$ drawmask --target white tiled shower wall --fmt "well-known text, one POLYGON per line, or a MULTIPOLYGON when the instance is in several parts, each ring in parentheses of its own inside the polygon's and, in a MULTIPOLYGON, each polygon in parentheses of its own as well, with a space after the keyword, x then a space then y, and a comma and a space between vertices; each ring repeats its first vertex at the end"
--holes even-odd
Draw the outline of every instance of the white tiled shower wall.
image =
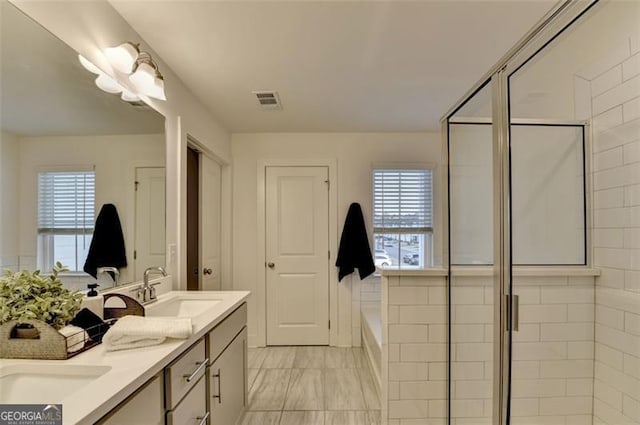
POLYGON ((446 413, 446 325, 447 321, 446 306, 446 280, 445 276, 421 277, 390 276, 382 278, 382 296, 382 413, 383 423, 388 418, 388 425, 444 424, 446 413))
POLYGON ((594 223, 593 238, 595 266, 601 268, 602 274, 596 281, 594 415, 594 425, 627 425, 640 423, 640 39, 632 37, 613 50, 611 57, 590 67, 591 75, 580 75, 590 83, 593 124, 593 182, 594 188, 593 207, 594 223))
POLYGON ((514 281, 514 293, 520 297, 520 321, 519 331, 513 333, 512 369, 512 403, 511 408, 512 424, 541 425, 545 424, 564 425, 588 425, 592 424, 594 327, 594 276, 549 276, 545 277, 515 276, 514 281))
MULTIPOLYGON (((594 281, 592 276, 573 277, 561 276, 540 277, 518 276, 513 279, 521 303, 521 325, 514 337, 512 424, 544 424, 565 425, 591 424, 593 388, 594 281)), ((382 394, 387 400, 383 407, 388 413, 389 425, 440 424, 446 423, 446 316, 446 277, 404 277, 392 276, 383 281, 383 324, 385 310, 389 326, 383 329, 383 381, 388 383, 382 394)), ((452 288, 452 425, 491 424, 492 408, 493 340, 493 288, 491 276, 454 276, 452 288)))

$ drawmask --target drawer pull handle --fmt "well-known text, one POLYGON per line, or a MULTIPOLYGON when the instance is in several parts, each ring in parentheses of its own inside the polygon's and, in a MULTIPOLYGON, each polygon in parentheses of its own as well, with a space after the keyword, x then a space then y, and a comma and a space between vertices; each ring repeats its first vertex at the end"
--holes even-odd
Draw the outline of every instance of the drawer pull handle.
POLYGON ((218 386, 217 384, 218 389, 218 393, 217 395, 213 395, 212 398, 217 398, 218 400, 218 404, 221 404, 221 374, 220 369, 218 369, 216 374, 214 374, 213 373, 212 378, 217 378, 218 380, 218 386))
POLYGON ((187 382, 191 382, 208 363, 210 359, 206 358, 203 362, 196 362, 197 367, 190 375, 188 374, 183 375, 183 379, 185 377, 187 382))
POLYGON ((211 413, 207 411, 205 415, 201 417, 195 417, 197 418, 195 419, 200 421, 198 425, 205 425, 207 422, 208 417, 209 419, 210 414, 211 413))

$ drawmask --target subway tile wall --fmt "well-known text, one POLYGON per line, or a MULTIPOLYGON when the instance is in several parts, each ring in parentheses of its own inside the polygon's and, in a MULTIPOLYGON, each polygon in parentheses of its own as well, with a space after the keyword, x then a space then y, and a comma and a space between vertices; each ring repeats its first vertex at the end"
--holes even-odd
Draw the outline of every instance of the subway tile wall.
MULTIPOLYGON (((512 424, 591 424, 593 391, 594 313, 594 277, 518 277, 514 279, 515 291, 520 295, 521 311, 520 331, 514 334, 512 424)), ((383 328, 383 351, 386 355, 386 373, 383 369, 383 382, 388 382, 383 394, 389 425, 404 425, 417 423, 446 424, 447 334, 446 278, 442 277, 390 277, 383 280, 382 303, 387 319, 387 326, 383 328)), ((452 425, 491 424, 493 372, 493 293, 491 277, 479 276, 454 277, 452 288, 452 410, 452 425)))
POLYGON ((447 359, 446 328, 447 318, 446 279, 442 276, 424 277, 391 276, 382 278, 382 339, 383 343, 382 376, 382 418, 388 420, 388 425, 412 425, 417 424, 444 425, 446 421, 446 363, 447 359))
POLYGON ((593 65, 602 72, 590 80, 592 113, 593 163, 593 208, 594 226, 593 230, 594 264, 602 270, 601 276, 596 279, 595 340, 594 425, 627 425, 640 423, 640 44, 637 37, 631 37, 614 50, 618 54, 593 65))
MULTIPOLYGON (((591 424, 594 338, 594 277, 547 277, 515 276, 514 281, 514 293, 520 296, 520 320, 519 331, 513 333, 512 370, 512 403, 511 412, 513 424, 591 424)), ((491 424, 492 412, 493 358, 493 286, 491 277, 454 277, 452 283, 452 419, 454 424, 491 424)))

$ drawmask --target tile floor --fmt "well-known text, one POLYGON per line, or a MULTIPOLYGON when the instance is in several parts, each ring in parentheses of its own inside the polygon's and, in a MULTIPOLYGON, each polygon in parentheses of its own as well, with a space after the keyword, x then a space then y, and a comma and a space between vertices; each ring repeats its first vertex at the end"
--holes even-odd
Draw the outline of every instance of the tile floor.
POLYGON ((315 347, 268 347, 249 349, 248 361, 249 373, 249 405, 241 425, 380 425, 380 403, 364 352, 359 348, 315 347))

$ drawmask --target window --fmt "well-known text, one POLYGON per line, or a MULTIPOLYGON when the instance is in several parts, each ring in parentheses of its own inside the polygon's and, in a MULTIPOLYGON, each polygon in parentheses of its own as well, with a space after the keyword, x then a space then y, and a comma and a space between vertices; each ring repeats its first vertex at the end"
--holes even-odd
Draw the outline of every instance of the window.
POLYGON ((420 268, 432 266, 433 262, 433 196, 433 174, 431 169, 404 169, 381 168, 373 170, 374 209, 374 234, 375 264, 379 267, 420 268))
POLYGON ((91 171, 56 171, 38 173, 38 267, 44 272, 51 271, 56 261, 60 261, 72 272, 82 271, 92 236, 94 224, 95 198, 95 173, 91 171))

